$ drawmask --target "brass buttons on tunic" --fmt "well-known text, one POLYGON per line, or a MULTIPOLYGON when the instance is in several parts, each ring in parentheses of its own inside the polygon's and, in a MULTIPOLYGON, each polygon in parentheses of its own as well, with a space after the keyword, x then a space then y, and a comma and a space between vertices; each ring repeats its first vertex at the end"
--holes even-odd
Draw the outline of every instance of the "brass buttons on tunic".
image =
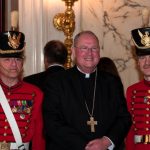
POLYGON ((134 131, 137 131, 137 128, 134 128, 134 131))
POLYGON ((147 131, 149 131, 149 128, 144 129, 147 131))
POLYGON ((2 134, 5 136, 7 136, 7 133, 2 134))
POLYGON ((35 93, 32 93, 32 97, 36 96, 35 95, 35 93))
POLYGON ((7 128, 8 130, 8 126, 4 126, 5 131, 7 128))
POLYGON ((148 106, 150 104, 149 100, 147 103, 148 106))
POLYGON ((134 95, 136 93, 138 92, 135 90, 133 90, 134 95))
POLYGON ((133 105, 136 103, 134 102, 130 103, 133 105))
POLYGON ((31 120, 27 120, 27 123, 31 122, 29 121, 31 120))
POLYGON ((146 124, 149 124, 149 121, 146 121, 146 124))
POLYGON ((137 96, 132 96, 133 99, 137 98, 135 97, 137 96))
POLYGON ((12 93, 8 92, 7 95, 10 95, 12 93))

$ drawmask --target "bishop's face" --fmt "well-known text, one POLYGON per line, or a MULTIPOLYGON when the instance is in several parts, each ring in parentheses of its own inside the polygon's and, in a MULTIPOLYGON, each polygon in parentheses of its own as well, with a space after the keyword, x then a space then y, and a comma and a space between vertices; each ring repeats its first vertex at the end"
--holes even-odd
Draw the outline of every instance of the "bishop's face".
POLYGON ((82 71, 86 73, 90 73, 93 72, 97 65, 99 61, 100 57, 100 48, 99 43, 95 37, 93 35, 89 34, 84 34, 80 36, 76 44, 73 49, 73 51, 75 59, 76 64, 81 70, 82 71))
POLYGON ((146 55, 144 56, 139 56, 138 59, 138 64, 142 73, 143 73, 146 80, 150 81, 150 55, 146 55))

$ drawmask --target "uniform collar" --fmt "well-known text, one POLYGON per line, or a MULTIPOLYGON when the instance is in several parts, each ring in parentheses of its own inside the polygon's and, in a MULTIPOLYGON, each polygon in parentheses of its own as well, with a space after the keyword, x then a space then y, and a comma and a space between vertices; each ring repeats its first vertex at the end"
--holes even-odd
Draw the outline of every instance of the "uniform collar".
POLYGON ((18 83, 10 87, 3 83, 3 82, 0 78, 0 83, 2 87, 9 90, 17 88, 21 86, 22 82, 23 81, 18 81, 18 83))
POLYGON ((150 81, 148 81, 144 79, 144 84, 150 87, 150 81))

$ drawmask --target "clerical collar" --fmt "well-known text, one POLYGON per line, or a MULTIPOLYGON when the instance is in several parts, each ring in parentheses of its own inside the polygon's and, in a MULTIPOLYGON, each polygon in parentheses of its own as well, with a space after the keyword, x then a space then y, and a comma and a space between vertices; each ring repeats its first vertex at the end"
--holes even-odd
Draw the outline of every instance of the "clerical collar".
POLYGON ((90 78, 91 73, 95 72, 96 69, 94 69, 94 71, 90 73, 86 73, 82 71, 81 70, 77 65, 77 69, 80 70, 78 71, 85 75, 85 78, 90 78))

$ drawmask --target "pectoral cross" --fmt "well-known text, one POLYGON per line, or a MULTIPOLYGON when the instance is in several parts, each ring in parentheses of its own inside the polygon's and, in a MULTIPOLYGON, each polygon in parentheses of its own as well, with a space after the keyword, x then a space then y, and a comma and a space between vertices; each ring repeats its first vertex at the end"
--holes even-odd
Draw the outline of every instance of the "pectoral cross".
POLYGON ((97 121, 94 120, 94 117, 90 117, 90 119, 91 120, 87 121, 87 125, 90 125, 91 127, 91 132, 95 132, 95 125, 97 125, 97 121))

